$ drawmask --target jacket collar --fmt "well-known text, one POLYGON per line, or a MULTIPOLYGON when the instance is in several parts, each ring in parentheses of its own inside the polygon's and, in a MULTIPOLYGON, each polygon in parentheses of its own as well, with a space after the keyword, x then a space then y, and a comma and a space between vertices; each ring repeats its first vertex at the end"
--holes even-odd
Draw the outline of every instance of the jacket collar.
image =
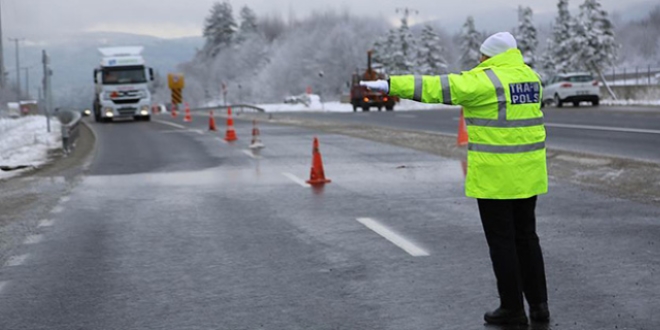
POLYGON ((524 62, 522 54, 518 48, 512 48, 503 53, 497 55, 479 64, 476 68, 500 67, 511 66, 520 66, 524 65, 524 62))

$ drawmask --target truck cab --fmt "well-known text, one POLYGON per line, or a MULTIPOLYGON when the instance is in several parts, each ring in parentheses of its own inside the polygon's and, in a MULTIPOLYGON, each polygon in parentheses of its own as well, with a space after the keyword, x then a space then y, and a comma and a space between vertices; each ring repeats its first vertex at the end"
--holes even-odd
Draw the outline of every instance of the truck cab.
POLYGON ((132 118, 136 120, 150 120, 151 96, 149 88, 149 82, 154 80, 153 69, 146 67, 144 58, 142 56, 143 47, 114 47, 112 48, 99 48, 102 58, 99 68, 94 69, 95 97, 93 108, 95 120, 99 122, 111 121, 116 118, 132 118))

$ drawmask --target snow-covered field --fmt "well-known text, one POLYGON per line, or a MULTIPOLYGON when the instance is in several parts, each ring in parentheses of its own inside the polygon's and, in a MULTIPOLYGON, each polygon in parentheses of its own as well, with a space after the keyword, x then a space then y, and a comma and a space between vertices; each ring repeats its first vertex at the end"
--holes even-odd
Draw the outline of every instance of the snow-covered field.
MULTIPOLYGON (((353 108, 350 103, 330 102, 321 102, 318 95, 311 95, 310 97, 311 101, 309 106, 302 104, 287 104, 283 103, 277 104, 263 104, 257 106, 263 109, 267 112, 353 112, 353 108)), ((424 110, 429 110, 446 109, 451 107, 441 104, 425 104, 407 100, 403 100, 393 108, 397 111, 424 110)), ((372 108, 371 111, 376 111, 376 108, 372 108)), ((362 111, 360 108, 358 111, 362 111)))
MULTIPOLYGON (((0 118, 0 166, 12 166, 29 165, 38 166, 48 161, 48 150, 61 148, 61 130, 59 121, 56 119, 51 120, 51 133, 47 133, 47 124, 45 116, 29 116, 16 119, 0 118)), ((7 172, 0 171, 0 180, 19 174, 17 171, 7 172)))

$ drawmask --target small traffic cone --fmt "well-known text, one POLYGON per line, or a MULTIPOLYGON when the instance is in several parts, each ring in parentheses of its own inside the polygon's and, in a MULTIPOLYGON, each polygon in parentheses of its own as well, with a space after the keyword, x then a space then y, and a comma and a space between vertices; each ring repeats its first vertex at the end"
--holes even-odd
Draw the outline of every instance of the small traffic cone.
POLYGON ((213 113, 213 111, 210 111, 209 124, 209 131, 217 131, 215 119, 213 113))
POLYGON ((321 154, 319 150, 319 142, 316 136, 313 143, 313 155, 311 171, 310 178, 311 179, 306 182, 311 185, 321 185, 332 182, 330 180, 325 178, 324 170, 323 165, 322 158, 321 154))
POLYGON ((466 128, 466 124, 463 112, 463 109, 461 108, 460 116, 459 121, 459 125, 457 143, 458 146, 466 146, 468 143, 468 133, 466 128))
POLYGON ((234 120, 233 122, 231 107, 228 107, 227 128, 226 134, 225 141, 229 142, 236 141, 237 137, 234 126, 234 120))
POLYGON ((172 104, 171 114, 172 118, 177 118, 177 104, 172 104))
POLYGON ((260 131, 258 127, 257 128, 257 124, 256 120, 253 120, 252 140, 250 145, 249 148, 252 149, 261 149, 265 147, 265 145, 261 142, 260 137, 260 131))
POLYGON ((191 111, 188 103, 186 103, 185 106, 185 111, 184 122, 192 122, 192 120, 191 111))

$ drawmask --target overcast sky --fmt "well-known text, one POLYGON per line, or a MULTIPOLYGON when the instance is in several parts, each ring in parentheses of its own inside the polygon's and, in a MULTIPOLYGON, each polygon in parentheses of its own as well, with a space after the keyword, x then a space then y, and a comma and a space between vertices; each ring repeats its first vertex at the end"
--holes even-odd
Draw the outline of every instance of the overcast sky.
MULTIPOLYGON (((67 33, 85 31, 106 31, 144 34, 167 38, 201 35, 203 21, 215 0, 0 0, 2 7, 2 26, 6 37, 48 38, 67 33)), ((515 25, 517 5, 522 4, 531 6, 537 16, 550 19, 556 11, 556 0, 471 0, 467 1, 425 0, 231 0, 235 13, 244 5, 248 5, 260 15, 277 14, 287 19, 292 13, 298 18, 302 18, 314 11, 319 11, 328 9, 347 10, 357 15, 368 15, 394 21, 396 16, 395 9, 406 6, 418 10, 420 14, 414 16, 414 21, 439 20, 452 32, 469 15, 475 16, 478 30, 492 30, 503 29, 515 25)), ((643 12, 644 7, 657 2, 657 0, 600 0, 606 10, 626 14, 632 11, 643 12)), ((571 0, 571 8, 576 9, 583 0, 571 0)))

